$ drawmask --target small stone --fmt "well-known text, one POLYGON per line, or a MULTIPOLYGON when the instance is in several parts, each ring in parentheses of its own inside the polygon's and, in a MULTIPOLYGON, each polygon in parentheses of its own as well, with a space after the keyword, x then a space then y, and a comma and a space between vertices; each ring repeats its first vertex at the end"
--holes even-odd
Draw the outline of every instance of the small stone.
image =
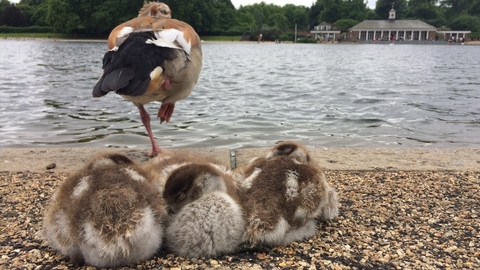
POLYGON ((52 163, 46 166, 47 171, 48 170, 54 169, 56 167, 56 163, 52 163))

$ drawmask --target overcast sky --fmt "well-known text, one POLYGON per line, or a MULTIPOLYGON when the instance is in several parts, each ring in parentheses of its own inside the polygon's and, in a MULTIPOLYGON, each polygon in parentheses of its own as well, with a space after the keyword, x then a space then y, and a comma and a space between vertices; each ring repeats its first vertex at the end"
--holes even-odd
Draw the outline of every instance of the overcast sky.
MULTIPOLYGON (((312 3, 317 2, 314 0, 263 0, 265 2, 268 4, 270 3, 282 6, 286 4, 291 3, 295 5, 303 5, 309 7, 311 7, 312 3)), ((255 3, 260 3, 262 0, 231 0, 232 4, 237 8, 241 5, 247 5, 255 3)), ((368 0, 368 6, 372 9, 374 9, 377 0, 368 0)), ((21 0, 10 0, 10 2, 17 3, 21 0)))
MULTIPOLYGON (((263 3, 264 2, 268 4, 274 4, 280 6, 291 3, 291 4, 298 5, 302 5, 307 7, 311 7, 312 3, 316 2, 316 0, 263 0, 263 3)), ((241 5, 249 5, 254 3, 258 3, 262 2, 262 0, 231 0, 232 4, 237 8, 241 5)), ((368 0, 368 6, 372 9, 374 9, 377 0, 368 0)))

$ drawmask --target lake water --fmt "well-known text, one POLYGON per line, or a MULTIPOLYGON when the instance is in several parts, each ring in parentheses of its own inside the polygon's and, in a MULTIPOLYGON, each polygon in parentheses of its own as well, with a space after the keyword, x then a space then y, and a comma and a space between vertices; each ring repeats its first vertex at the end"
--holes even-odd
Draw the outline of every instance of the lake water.
MULTIPOLYGON (((145 106, 152 116, 152 128, 160 147, 173 148, 227 147, 232 148, 270 146, 279 141, 294 140, 317 147, 480 147, 480 46, 426 45, 348 45, 225 43, 203 43, 204 67, 194 92, 187 98, 178 102, 170 124, 161 124, 154 117, 159 107, 157 102, 145 106)), ((134 147, 147 149, 151 145, 136 108, 132 103, 112 93, 102 98, 91 98, 91 91, 101 73, 101 60, 106 50, 106 43, 0 40, 0 147, 134 147)))

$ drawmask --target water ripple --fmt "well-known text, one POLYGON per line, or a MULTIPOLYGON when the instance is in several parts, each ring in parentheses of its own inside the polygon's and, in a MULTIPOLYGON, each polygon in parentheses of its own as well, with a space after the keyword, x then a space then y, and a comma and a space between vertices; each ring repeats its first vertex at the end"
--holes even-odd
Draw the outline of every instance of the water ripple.
MULTIPOLYGON (((160 145, 168 147, 244 147, 269 146, 279 141, 296 140, 315 146, 390 147, 408 146, 463 147, 480 147, 480 83, 477 76, 480 72, 478 46, 413 46, 350 45, 328 46, 305 44, 221 44, 207 43, 203 45, 204 65, 198 84, 191 96, 179 102, 170 123, 161 125, 157 119, 152 120, 152 128, 160 145)), ((0 47, 0 143, 2 147, 61 146, 104 147, 149 147, 149 141, 135 105, 112 93, 98 100, 91 97, 91 90, 101 74, 101 61, 106 47, 106 43, 1 40, 0 47)), ((145 106, 153 116, 159 108, 159 103, 145 106)))

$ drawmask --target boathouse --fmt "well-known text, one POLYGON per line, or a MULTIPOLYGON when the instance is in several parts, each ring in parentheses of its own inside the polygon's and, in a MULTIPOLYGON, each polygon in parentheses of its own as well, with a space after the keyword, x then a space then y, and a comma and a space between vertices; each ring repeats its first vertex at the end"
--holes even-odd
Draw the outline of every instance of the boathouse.
POLYGON ((468 35, 472 31, 446 30, 439 31, 434 27, 420 20, 396 20, 396 12, 393 8, 389 12, 389 20, 366 20, 349 29, 350 37, 352 41, 390 41, 394 40, 409 41, 431 41, 439 39, 439 34, 443 35, 444 39, 448 41, 468 40, 468 35))
POLYGON ((412 41, 414 40, 418 41, 423 40, 435 40, 437 28, 419 20, 396 20, 396 11, 392 8, 389 13, 389 20, 366 20, 356 25, 349 29, 350 35, 352 41, 366 41, 389 40, 408 40, 412 41))

